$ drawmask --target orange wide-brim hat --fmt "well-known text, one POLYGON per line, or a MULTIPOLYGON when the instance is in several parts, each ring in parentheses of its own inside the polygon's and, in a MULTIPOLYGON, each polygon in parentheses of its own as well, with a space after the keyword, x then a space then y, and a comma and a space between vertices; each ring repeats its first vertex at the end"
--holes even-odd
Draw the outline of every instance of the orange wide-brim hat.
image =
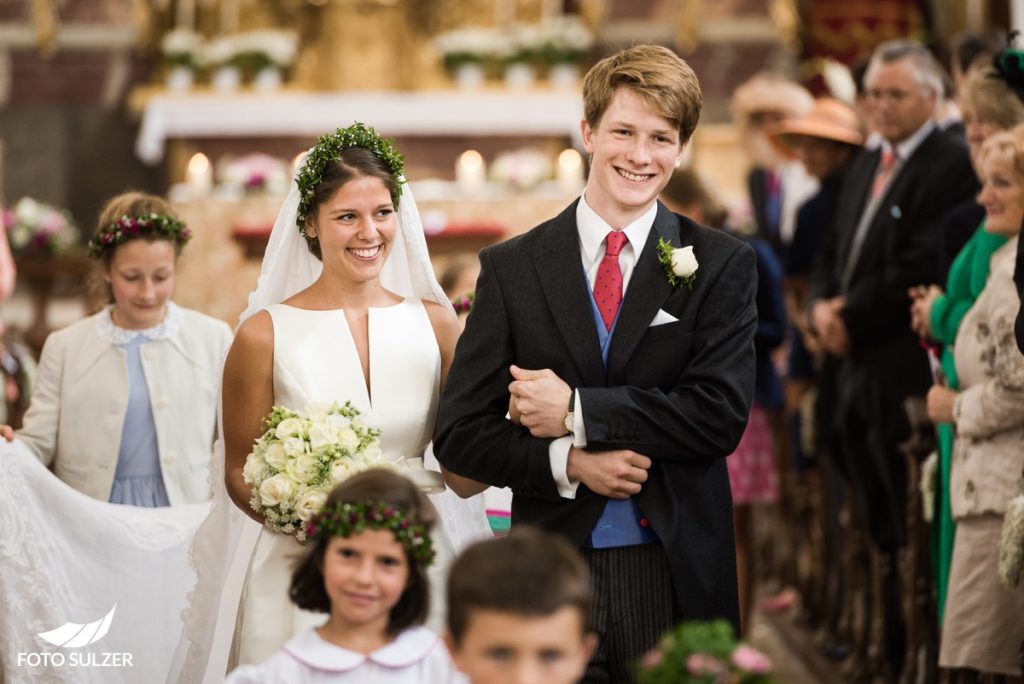
POLYGON ((865 142, 860 121, 852 107, 838 100, 831 98, 820 98, 815 101, 813 108, 805 115, 781 122, 771 132, 771 140, 786 153, 791 154, 795 137, 810 137, 834 141, 860 147, 865 142))

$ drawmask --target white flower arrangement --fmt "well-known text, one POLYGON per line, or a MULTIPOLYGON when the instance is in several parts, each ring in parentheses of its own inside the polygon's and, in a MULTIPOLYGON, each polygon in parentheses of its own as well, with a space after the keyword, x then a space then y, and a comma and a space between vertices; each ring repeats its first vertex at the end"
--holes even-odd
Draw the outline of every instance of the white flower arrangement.
POLYGON ((276 532, 293 535, 300 541, 306 540, 304 526, 322 507, 334 486, 356 473, 375 467, 392 467, 382 454, 379 441, 380 431, 365 425, 359 420, 360 412, 347 401, 342 407, 337 404, 315 404, 297 412, 281 406, 275 406, 265 420, 267 430, 255 443, 243 467, 243 480, 252 487, 251 507, 262 514, 267 528, 276 532))
POLYGON ((492 180, 512 186, 519 189, 528 189, 537 185, 543 181, 552 177, 553 167, 551 160, 547 154, 537 148, 524 148, 500 154, 490 166, 490 175, 492 180))
POLYGON ((201 35, 189 29, 177 28, 164 35, 161 44, 161 51, 165 61, 169 67, 183 67, 194 71, 200 67, 204 46, 204 41, 201 35))
POLYGON ((510 27, 505 33, 500 43, 501 56, 505 64, 530 64, 538 61, 547 37, 539 25, 523 24, 517 24, 510 27))
POLYGON ((273 67, 280 69, 288 68, 293 64, 297 50, 297 34, 293 31, 267 29, 249 32, 238 35, 240 50, 239 55, 253 62, 250 66, 256 70, 273 67))
POLYGON ((539 53, 542 60, 549 65, 568 64, 574 64, 580 62, 593 46, 594 36, 579 17, 571 15, 564 15, 551 19, 543 25, 539 41, 539 53))
POLYGON ((243 46, 240 42, 238 35, 220 35, 206 42, 203 46, 201 60, 203 66, 214 69, 231 65, 241 53, 243 46))
POLYGON ((495 58, 500 46, 497 41, 497 34, 494 30, 476 27, 471 27, 450 31, 436 36, 433 42, 434 47, 440 52, 446 69, 453 71, 466 64, 472 64, 481 65, 495 58))
POLYGON ((1011 500, 1004 515, 999 552, 999 565, 998 570, 1001 583, 1010 590, 1019 586, 1024 572, 1024 493, 1011 500))
POLYGON ((54 254, 65 250, 79 242, 79 232, 68 212, 38 201, 30 197, 22 197, 12 209, 4 209, 2 219, 12 250, 16 255, 30 253, 54 254))

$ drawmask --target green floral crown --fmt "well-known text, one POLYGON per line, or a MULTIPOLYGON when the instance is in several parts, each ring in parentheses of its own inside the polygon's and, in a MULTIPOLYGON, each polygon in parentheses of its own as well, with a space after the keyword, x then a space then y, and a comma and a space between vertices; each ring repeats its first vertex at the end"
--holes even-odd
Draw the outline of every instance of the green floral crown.
POLYGON ((432 541, 428 528, 424 525, 413 522, 407 515, 393 506, 381 501, 362 501, 360 502, 338 502, 334 505, 324 509, 306 524, 305 530, 308 539, 319 539, 327 535, 332 536, 349 537, 369 529, 382 530, 390 530, 408 553, 424 566, 428 566, 432 563, 435 553, 432 547, 432 541))
POLYGON ((300 192, 300 199, 296 221, 300 229, 304 229, 304 223, 314 197, 317 186, 321 183, 323 174, 329 162, 340 157, 344 150, 353 147, 362 147, 375 153, 386 165, 396 180, 396 188, 392 196, 393 203, 397 208, 401 194, 401 185, 404 181, 404 157, 397 151, 393 139, 381 137, 372 127, 356 122, 351 126, 320 137, 314 147, 306 157, 296 177, 296 181, 300 192))
POLYGON ((136 238, 157 239, 166 239, 175 243, 176 247, 181 247, 189 241, 192 235, 191 230, 179 219, 165 215, 152 213, 148 215, 134 217, 124 216, 115 222, 99 230, 89 242, 90 256, 98 259, 111 252, 119 245, 136 238))

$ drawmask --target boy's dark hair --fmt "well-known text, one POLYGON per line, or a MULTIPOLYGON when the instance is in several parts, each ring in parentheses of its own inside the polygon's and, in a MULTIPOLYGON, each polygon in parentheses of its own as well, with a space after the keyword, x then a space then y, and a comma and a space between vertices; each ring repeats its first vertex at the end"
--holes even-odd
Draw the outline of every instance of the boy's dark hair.
MULTIPOLYGON (((332 491, 324 507, 330 507, 340 502, 381 501, 403 512, 413 522, 432 529, 436 518, 435 509, 419 488, 408 479, 390 470, 372 469, 345 480, 332 491)), ((331 603, 324 586, 323 566, 325 551, 332 536, 324 535, 297 566, 293 575, 288 597, 301 609, 317 612, 331 613, 331 603)), ((423 624, 429 609, 429 582, 425 568, 406 550, 409 573, 408 584, 395 606, 390 610, 387 632, 393 636, 410 627, 423 624)))
POLYGON ((465 550, 451 566, 447 590, 448 609, 447 614, 448 629, 455 644, 459 644, 467 630, 474 610, 487 610, 527 617, 546 617, 567 606, 578 610, 584 633, 589 629, 591 598, 589 569, 577 550, 564 538, 535 528, 516 526, 507 537, 478 542, 465 550))

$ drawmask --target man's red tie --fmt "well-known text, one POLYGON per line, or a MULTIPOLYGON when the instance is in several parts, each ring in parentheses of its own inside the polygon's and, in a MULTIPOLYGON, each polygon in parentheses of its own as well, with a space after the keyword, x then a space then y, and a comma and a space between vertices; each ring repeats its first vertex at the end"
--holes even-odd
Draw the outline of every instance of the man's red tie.
POLYGON ((891 180, 893 170, 897 157, 892 148, 885 148, 882 152, 880 162, 877 168, 870 198, 875 199, 882 195, 891 180))
POLYGON ((610 332, 621 303, 623 290, 623 280, 618 257, 623 247, 628 241, 627 235, 620 231, 611 231, 606 238, 606 252, 599 266, 594 286, 594 298, 606 328, 610 332))

